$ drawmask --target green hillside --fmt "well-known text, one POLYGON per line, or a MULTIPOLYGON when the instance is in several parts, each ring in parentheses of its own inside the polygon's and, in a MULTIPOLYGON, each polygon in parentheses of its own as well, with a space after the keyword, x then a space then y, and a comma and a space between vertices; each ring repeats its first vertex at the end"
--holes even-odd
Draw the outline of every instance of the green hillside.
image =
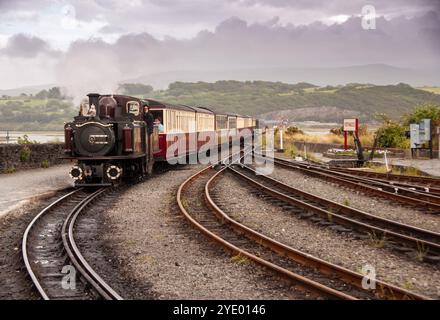
MULTIPOLYGON (((278 82, 250 81, 243 82, 235 81, 218 81, 214 83, 199 82, 195 83, 176 82, 171 84, 167 90, 152 91, 152 86, 140 84, 121 84, 119 92, 131 95, 154 98, 165 102, 206 106, 220 112, 227 112, 252 115, 259 115, 276 111, 293 109, 298 110, 297 114, 306 114, 307 120, 332 121, 338 120, 349 111, 353 111, 359 115, 362 120, 371 120, 376 112, 386 113, 391 117, 396 119, 412 109, 417 105, 423 103, 432 103, 440 105, 440 94, 436 94, 438 88, 425 88, 417 89, 404 84, 384 86, 378 86, 367 84, 352 84, 336 87, 330 86, 320 87, 307 83, 289 84, 278 82)), ((72 104, 72 99, 62 96, 60 89, 56 87, 47 90, 43 90, 34 95, 21 94, 20 96, 12 97, 4 95, 0 98, 0 130, 61 130, 65 121, 69 121, 78 112, 78 108, 72 104)))
POLYGON ((64 100, 60 98, 47 98, 41 99, 34 96, 19 96, 17 97, 4 97, 0 99, 0 130, 19 130, 23 131, 34 130, 62 130, 64 123, 71 120, 78 112, 70 100, 64 100))
MULTIPOLYGON (((214 109, 223 112, 233 112, 243 114, 258 115, 273 111, 280 110, 325 106, 357 111, 361 117, 367 120, 371 120, 375 112, 384 112, 393 118, 397 118, 417 105, 423 103, 435 103, 440 104, 440 95, 424 90, 417 89, 405 84, 382 86, 363 84, 350 84, 345 86, 331 87, 333 86, 319 87, 307 83, 287 84, 278 82, 250 81, 245 82, 233 81, 220 81, 213 83, 207 83, 203 82, 193 83, 176 82, 171 84, 167 90, 153 92, 154 98, 169 102, 210 106, 214 109)), ((333 116, 329 114, 329 120, 333 116)))

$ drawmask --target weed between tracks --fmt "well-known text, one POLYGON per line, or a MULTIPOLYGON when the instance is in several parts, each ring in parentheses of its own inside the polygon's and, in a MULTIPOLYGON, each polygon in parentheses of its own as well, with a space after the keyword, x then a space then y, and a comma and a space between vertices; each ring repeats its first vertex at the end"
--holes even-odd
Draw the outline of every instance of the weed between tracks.
POLYGON ((187 199, 183 198, 181 200, 182 205, 186 211, 187 209, 188 211, 189 205, 187 199))
POLYGON ((425 256, 426 256, 429 249, 430 248, 426 248, 424 243, 421 243, 417 242, 417 259, 418 261, 423 262, 425 256))
POLYGON ((406 280, 401 284, 403 288, 407 290, 411 290, 414 286, 413 282, 410 280, 406 280))
POLYGON ((382 248, 385 246, 386 242, 386 237, 385 233, 382 237, 378 235, 373 231, 372 233, 368 233, 369 237, 369 239, 368 241, 370 245, 376 248, 382 248))
POLYGON ((332 223, 333 223, 333 215, 331 210, 328 210, 327 217, 329 222, 332 223))
POLYGON ((231 261, 234 262, 238 263, 239 264, 247 264, 249 263, 249 259, 245 256, 242 256, 240 252, 239 254, 231 257, 231 261))

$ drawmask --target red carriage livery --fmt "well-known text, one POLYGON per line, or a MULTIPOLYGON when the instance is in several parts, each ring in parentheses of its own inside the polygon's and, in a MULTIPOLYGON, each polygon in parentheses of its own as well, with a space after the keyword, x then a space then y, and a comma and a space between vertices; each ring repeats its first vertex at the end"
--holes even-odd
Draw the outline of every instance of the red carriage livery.
POLYGON ((198 107, 183 105, 175 105, 167 104, 152 100, 147 100, 149 105, 149 110, 156 122, 160 119, 162 127, 159 131, 158 144, 158 149, 154 153, 154 157, 156 161, 163 161, 168 159, 173 156, 179 157, 199 151, 201 147, 208 142, 217 145, 231 143, 235 139, 239 139, 247 135, 252 133, 257 124, 257 120, 247 116, 242 116, 234 114, 222 114, 216 113, 210 109, 203 107, 198 107), (182 139, 184 145, 176 143, 177 139, 182 139), (217 140, 212 141, 213 137, 217 140), (170 153, 170 147, 173 147, 170 153))
POLYGON ((116 184, 124 178, 137 178, 150 174, 155 161, 166 161, 171 159, 181 158, 198 152, 203 145, 220 146, 251 135, 258 124, 258 120, 247 116, 217 113, 207 108, 168 104, 149 99, 142 99, 121 95, 111 95, 89 94, 89 98, 81 103, 79 115, 75 117, 73 121, 65 124, 65 159, 76 161, 69 174, 78 186, 99 186, 116 184))

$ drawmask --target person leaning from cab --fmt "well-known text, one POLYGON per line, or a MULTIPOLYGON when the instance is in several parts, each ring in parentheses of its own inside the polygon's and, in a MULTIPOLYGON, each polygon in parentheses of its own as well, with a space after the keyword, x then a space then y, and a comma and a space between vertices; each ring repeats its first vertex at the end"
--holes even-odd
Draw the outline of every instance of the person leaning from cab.
POLYGON ((150 135, 153 131, 153 127, 157 127, 159 133, 163 133, 164 131, 164 127, 162 123, 161 124, 161 119, 159 116, 155 118, 153 117, 152 113, 148 111, 148 106, 146 105, 143 106, 144 114, 144 120, 146 123, 148 128, 148 132, 150 135))

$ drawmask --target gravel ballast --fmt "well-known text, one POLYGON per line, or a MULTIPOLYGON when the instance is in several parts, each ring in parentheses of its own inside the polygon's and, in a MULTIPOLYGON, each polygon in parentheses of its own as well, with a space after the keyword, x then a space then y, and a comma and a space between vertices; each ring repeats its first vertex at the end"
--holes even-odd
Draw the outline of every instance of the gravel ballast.
POLYGON ((416 292, 436 298, 440 298, 440 270, 434 266, 421 263, 414 259, 392 252, 387 249, 374 246, 366 240, 357 240, 350 234, 341 234, 326 228, 315 225, 309 220, 303 220, 263 200, 250 192, 248 185, 238 180, 231 173, 227 174, 212 191, 221 199, 224 210, 234 219, 281 242, 325 260, 345 267, 354 271, 359 272, 368 264, 375 268, 377 278, 416 292))
POLYGON ((309 176, 298 171, 283 168, 276 166, 270 177, 301 190, 351 207, 379 216, 395 221, 415 226, 436 232, 440 232, 440 216, 425 213, 414 208, 402 206, 401 204, 382 198, 363 195, 361 191, 344 188, 337 184, 325 181, 325 180, 309 176))
POLYGON ((138 283, 137 287, 130 288, 128 292, 119 292, 125 297, 164 299, 300 299, 307 298, 304 293, 295 292, 288 284, 264 269, 249 262, 239 262, 228 254, 218 245, 208 240, 206 236, 200 233, 187 223, 177 206, 175 197, 178 186, 188 177, 203 167, 199 166, 187 166, 162 173, 130 188, 115 206, 105 213, 106 226, 100 236, 103 243, 110 247, 120 267, 120 271, 138 283), (147 283, 149 290, 143 289, 147 283))
POLYGON ((36 215, 46 206, 65 192, 55 192, 50 194, 29 199, 26 204, 11 210, 5 215, 0 218, 0 300, 8 299, 40 299, 39 294, 33 286, 32 282, 26 271, 22 256, 22 237, 28 225, 36 215))

